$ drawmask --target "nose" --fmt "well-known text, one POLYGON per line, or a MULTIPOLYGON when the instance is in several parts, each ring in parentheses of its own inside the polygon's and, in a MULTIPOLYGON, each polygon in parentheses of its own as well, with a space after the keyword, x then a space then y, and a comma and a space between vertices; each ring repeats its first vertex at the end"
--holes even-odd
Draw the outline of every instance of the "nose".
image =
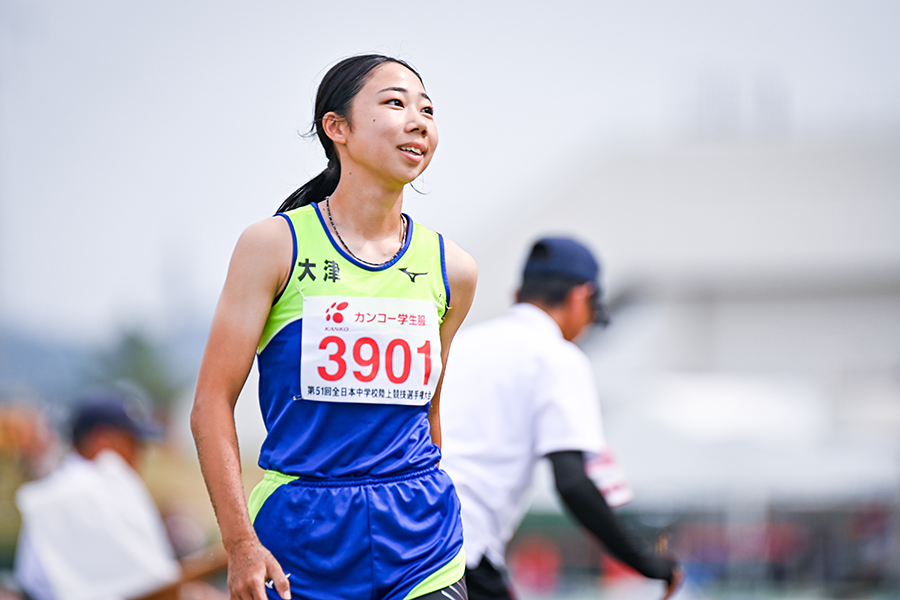
POLYGON ((411 133, 418 132, 423 136, 427 136, 429 131, 430 123, 429 119, 428 119, 418 111, 414 111, 413 115, 410 120, 408 126, 407 131, 411 133))

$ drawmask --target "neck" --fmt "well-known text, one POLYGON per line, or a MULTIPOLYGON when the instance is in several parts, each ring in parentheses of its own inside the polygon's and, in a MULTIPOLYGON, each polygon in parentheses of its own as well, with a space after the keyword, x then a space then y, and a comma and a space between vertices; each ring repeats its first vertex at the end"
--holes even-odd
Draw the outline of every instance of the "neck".
POLYGON ((323 202, 329 228, 345 251, 358 260, 369 265, 378 266, 387 263, 398 255, 405 242, 407 229, 401 212, 402 196, 397 198, 393 202, 361 199, 349 195, 345 192, 336 202, 333 195, 323 202))
POLYGON ((340 228, 341 235, 354 237, 359 236, 371 241, 399 234, 401 225, 402 199, 402 190, 382 190, 364 189, 348 184, 343 179, 330 197, 330 207, 336 226, 340 228))
POLYGON ((530 304, 540 309, 553 319, 559 328, 564 338, 568 341, 572 341, 580 335, 581 329, 572 323, 573 320, 570 312, 565 305, 550 306, 540 303, 526 300, 526 304, 530 304))

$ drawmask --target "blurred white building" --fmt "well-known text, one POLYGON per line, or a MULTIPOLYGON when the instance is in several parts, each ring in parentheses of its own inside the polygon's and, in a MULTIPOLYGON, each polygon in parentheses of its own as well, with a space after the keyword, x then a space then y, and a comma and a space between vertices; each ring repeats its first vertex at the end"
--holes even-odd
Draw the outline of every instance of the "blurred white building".
POLYGON ((479 287, 470 323, 500 313, 511 300, 528 246, 544 234, 571 234, 593 247, 603 259, 608 296, 614 307, 613 324, 582 342, 595 361, 603 405, 606 433, 636 491, 636 506, 664 508, 668 505, 720 506, 746 502, 835 502, 874 497, 896 498, 900 492, 900 142, 797 143, 781 141, 701 145, 572 161, 572 169, 528 199, 479 246, 470 248, 480 267, 479 287))

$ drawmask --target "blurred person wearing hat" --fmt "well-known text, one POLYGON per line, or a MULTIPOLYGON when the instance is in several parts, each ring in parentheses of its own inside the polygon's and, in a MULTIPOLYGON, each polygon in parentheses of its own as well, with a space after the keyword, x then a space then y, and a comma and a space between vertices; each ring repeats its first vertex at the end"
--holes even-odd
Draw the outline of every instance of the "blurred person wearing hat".
POLYGON ((535 242, 527 259, 515 304, 503 315, 460 331, 454 343, 454 355, 443 381, 442 425, 444 441, 442 467, 451 475, 461 501, 467 566, 466 579, 470 600, 509 600, 512 596, 506 579, 505 549, 527 510, 527 496, 536 463, 546 456, 552 465, 558 495, 578 521, 604 544, 611 554, 646 577, 665 581, 664 599, 671 597, 684 575, 674 560, 647 551, 623 530, 609 507, 628 501, 630 492, 618 482, 605 483, 592 476, 591 465, 601 464, 610 456, 603 436, 599 400, 589 358, 573 341, 595 324, 606 325, 610 314, 603 300, 599 265, 589 248, 567 237, 547 237, 535 242))
POLYGON ((119 392, 108 392, 86 398, 79 402, 70 421, 72 450, 52 473, 41 479, 24 484, 17 492, 17 504, 24 520, 16 551, 15 576, 26 598, 37 600, 87 600, 134 597, 178 580, 182 573, 157 508, 136 471, 146 441, 159 435, 160 429, 150 418, 139 399, 119 392))

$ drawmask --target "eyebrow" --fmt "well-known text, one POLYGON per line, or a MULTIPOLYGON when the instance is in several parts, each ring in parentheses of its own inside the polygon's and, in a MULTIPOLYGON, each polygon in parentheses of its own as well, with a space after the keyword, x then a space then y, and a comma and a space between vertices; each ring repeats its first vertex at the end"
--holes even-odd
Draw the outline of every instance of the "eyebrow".
MULTIPOLYGON (((405 94, 410 92, 406 88, 400 87, 389 87, 381 90, 378 92, 380 93, 393 91, 403 93, 405 94)), ((431 102, 430 98, 424 91, 419 94, 424 98, 431 102)))

